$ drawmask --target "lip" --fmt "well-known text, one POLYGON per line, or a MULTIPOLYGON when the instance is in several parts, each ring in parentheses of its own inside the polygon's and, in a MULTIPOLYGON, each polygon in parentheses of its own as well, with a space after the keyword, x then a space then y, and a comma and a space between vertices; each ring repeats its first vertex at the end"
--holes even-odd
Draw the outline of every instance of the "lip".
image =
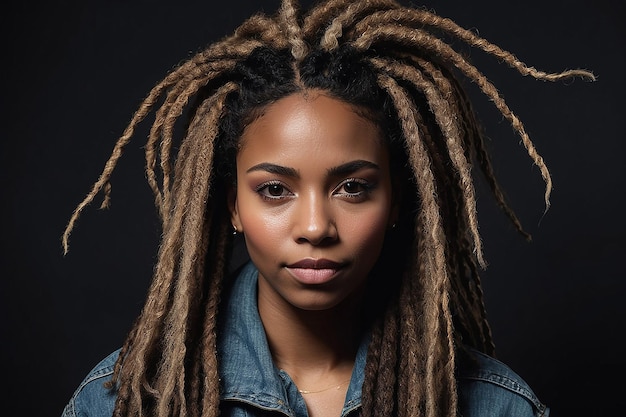
POLYGON ((306 285, 318 285, 326 283, 332 280, 339 272, 343 268, 344 264, 326 259, 317 259, 307 258, 286 266, 287 271, 299 282, 306 285))
POLYGON ((310 258, 306 258, 292 264, 287 265, 287 268, 312 269, 340 269, 343 265, 342 263, 322 258, 318 259, 310 258))

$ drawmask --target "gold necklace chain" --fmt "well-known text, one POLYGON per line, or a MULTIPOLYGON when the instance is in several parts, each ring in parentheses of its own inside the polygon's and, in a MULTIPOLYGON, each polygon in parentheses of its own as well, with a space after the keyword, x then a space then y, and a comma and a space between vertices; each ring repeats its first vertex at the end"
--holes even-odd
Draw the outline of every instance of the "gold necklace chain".
POLYGON ((338 389, 342 387, 345 384, 351 380, 349 379, 348 379, 337 385, 335 385, 319 390, 297 390, 302 394, 311 394, 318 393, 326 391, 333 389, 338 389))

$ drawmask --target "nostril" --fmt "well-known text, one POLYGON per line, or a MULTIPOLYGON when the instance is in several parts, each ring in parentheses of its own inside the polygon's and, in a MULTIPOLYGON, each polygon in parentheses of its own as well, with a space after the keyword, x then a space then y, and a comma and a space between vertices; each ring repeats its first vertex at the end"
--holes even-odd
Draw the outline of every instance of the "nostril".
POLYGON ((333 223, 329 222, 323 227, 309 228, 299 235, 296 239, 298 243, 306 243, 317 246, 324 245, 329 245, 338 240, 338 235, 336 226, 333 223))
POLYGON ((327 245, 337 240, 338 236, 337 229, 334 219, 332 208, 328 204, 327 196, 314 192, 309 193, 302 193, 292 219, 294 222, 294 239, 299 243, 306 243, 317 246, 320 245, 327 245))

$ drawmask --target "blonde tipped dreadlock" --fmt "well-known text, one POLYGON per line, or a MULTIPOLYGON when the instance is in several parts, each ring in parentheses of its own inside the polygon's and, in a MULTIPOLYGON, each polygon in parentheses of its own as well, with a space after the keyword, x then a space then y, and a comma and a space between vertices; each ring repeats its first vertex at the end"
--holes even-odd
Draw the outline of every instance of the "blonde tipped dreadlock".
POLYGON ((294 0, 284 0, 276 16, 258 15, 249 18, 231 36, 214 43, 171 72, 144 100, 115 146, 99 179, 72 215, 62 239, 67 252, 69 235, 82 211, 102 191, 107 205, 110 191, 109 178, 138 124, 151 112, 156 113, 146 145, 146 172, 162 222, 163 235, 153 279, 145 306, 123 346, 109 387, 119 391, 114 416, 217 416, 220 408, 217 347, 219 301, 232 241, 226 197, 240 135, 266 105, 301 90, 316 89, 361 108, 386 132, 396 166, 411 168, 407 178, 396 172, 404 189, 404 219, 410 227, 405 238, 390 243, 406 247, 396 283, 373 325, 363 388, 362 416, 457 416, 457 398, 455 374, 456 357, 462 343, 492 355, 494 350, 484 308, 477 265, 484 265, 471 171, 474 160, 487 180, 499 205, 523 234, 522 226, 506 203, 496 181, 472 109, 456 77, 472 80, 511 124, 546 182, 545 201, 547 208, 552 185, 548 169, 519 120, 485 76, 445 41, 454 38, 481 50, 528 77, 548 81, 577 77, 594 80, 593 74, 579 69, 550 74, 528 67, 515 56, 445 18, 420 9, 407 8, 391 0, 332 0, 321 3, 302 17, 294 0), (188 109, 190 116, 178 153, 173 157, 174 125, 188 109))

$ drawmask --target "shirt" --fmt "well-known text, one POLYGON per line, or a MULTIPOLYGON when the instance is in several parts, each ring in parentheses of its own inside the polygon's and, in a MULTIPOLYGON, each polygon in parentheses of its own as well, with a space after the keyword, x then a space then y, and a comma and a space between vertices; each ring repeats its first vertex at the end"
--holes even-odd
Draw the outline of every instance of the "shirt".
MULTIPOLYGON (((231 417, 259 417, 271 415, 294 417, 303 417, 308 415, 303 397, 287 373, 275 367, 257 308, 257 282, 258 272, 252 263, 248 263, 236 277, 221 313, 218 349, 221 383, 221 415, 231 417)), ((465 417, 548 417, 549 409, 541 403, 528 385, 506 365, 478 351, 470 350, 473 360, 469 363, 459 363, 457 381, 460 416, 465 417)), ((116 351, 99 363, 81 383, 63 411, 62 417, 110 417, 113 412, 116 396, 115 391, 106 389, 103 384, 110 379, 119 351, 116 351)), ((361 404, 361 389, 369 339, 365 336, 358 350, 341 417, 358 416, 361 404)))

